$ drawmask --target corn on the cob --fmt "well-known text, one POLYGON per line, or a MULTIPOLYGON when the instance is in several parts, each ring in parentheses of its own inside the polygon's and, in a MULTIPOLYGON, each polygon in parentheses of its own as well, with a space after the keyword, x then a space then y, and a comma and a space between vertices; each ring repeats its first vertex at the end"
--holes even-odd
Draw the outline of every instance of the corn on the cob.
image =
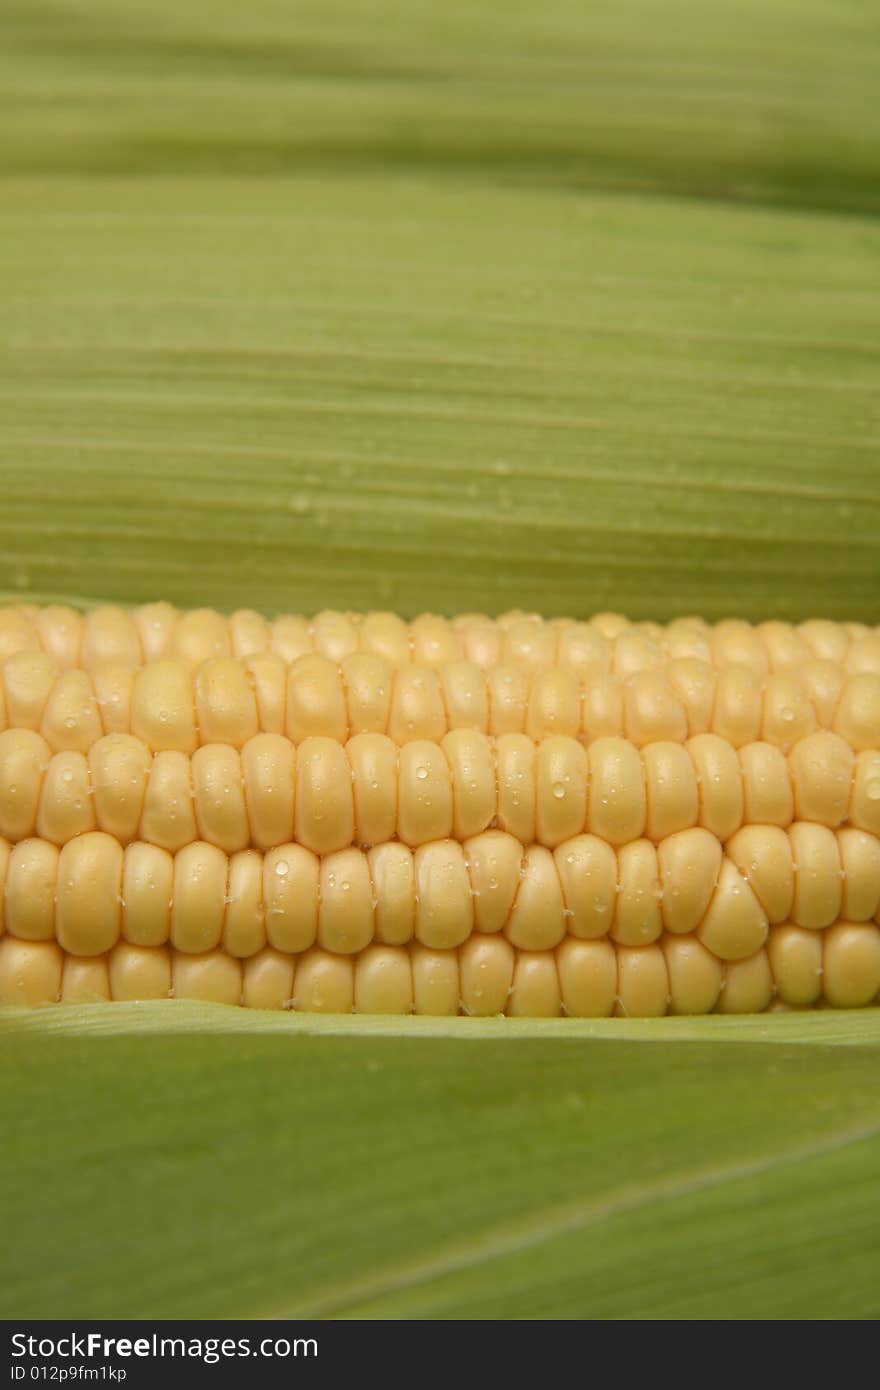
POLYGON ((418 664, 433 666, 465 660, 485 669, 506 661, 530 670, 557 665, 573 671, 603 671, 623 677, 660 668, 670 660, 694 658, 719 667, 734 664, 763 675, 816 660, 833 662, 849 674, 865 671, 880 674, 880 630, 861 624, 813 620, 794 625, 773 620, 756 625, 727 619, 713 625, 693 616, 664 625, 650 622, 632 623, 619 614, 601 613, 584 622, 565 618, 549 620, 516 610, 494 619, 475 613, 450 619, 427 614, 407 623, 394 614, 323 612, 312 618, 287 614, 271 620, 246 609, 227 617, 206 608, 182 613, 162 602, 127 611, 105 605, 83 615, 69 607, 20 605, 0 609, 0 659, 21 651, 46 652, 62 667, 95 667, 109 662, 133 665, 176 656, 194 664, 214 656, 248 656, 272 652, 288 663, 313 652, 338 663, 355 652, 375 653, 396 665, 418 664))
POLYGON ((84 832, 102 829, 124 844, 138 838, 174 852, 199 837, 230 853, 250 846, 265 850, 294 839, 319 854, 396 839, 412 847, 443 838, 467 839, 493 826, 550 848, 581 832, 591 833, 615 846, 643 837, 658 843, 677 831, 701 826, 725 842, 745 827, 772 826, 785 831, 802 821, 834 830, 843 825, 880 835, 880 754, 872 748, 857 752, 839 735, 824 730, 798 741, 788 755, 760 741, 737 749, 716 735, 698 735, 683 744, 656 742, 640 748, 620 737, 603 737, 585 747, 579 740, 556 734, 537 741, 519 733, 490 737, 473 730, 456 730, 437 742, 418 739, 399 746, 382 734, 358 734, 344 744, 322 737, 308 737, 298 747, 283 735, 257 734, 239 750, 228 744, 204 744, 190 756, 170 749, 154 753, 134 735, 103 735, 86 751, 52 752, 41 735, 23 728, 0 732, 0 835, 13 842, 37 835, 60 846, 84 832))
POLYGON ((394 666, 383 657, 357 654, 338 663, 317 655, 304 656, 287 665, 277 656, 211 658, 195 666, 181 660, 162 660, 139 666, 108 665, 60 670, 47 654, 22 652, 0 664, 0 727, 38 731, 53 752, 86 750, 105 733, 135 734, 152 751, 194 752, 200 745, 222 742, 239 749, 258 732, 287 735, 296 745, 314 735, 343 742, 360 733, 383 733, 399 746, 414 739, 440 740, 450 732, 469 728, 492 736, 519 733, 536 740, 556 734, 590 742, 601 737, 625 737, 639 748, 659 741, 680 743, 711 732, 738 749, 757 741, 785 751, 817 730, 833 730, 857 752, 877 747, 880 736, 880 674, 868 670, 849 674, 830 662, 809 663, 767 675, 736 666, 713 667, 695 659, 673 662, 662 669, 620 677, 597 671, 576 672, 555 666, 532 671, 521 665, 497 665, 484 670, 470 663, 394 666))
POLYGON ((631 624, 607 614, 584 624, 527 617, 399 620, 386 615, 322 614, 314 620, 187 614, 159 605, 136 612, 0 609, 0 614, 0 974, 0 1003, 177 997, 312 1011, 651 1015, 871 1003, 880 985, 880 637, 856 624, 631 624))

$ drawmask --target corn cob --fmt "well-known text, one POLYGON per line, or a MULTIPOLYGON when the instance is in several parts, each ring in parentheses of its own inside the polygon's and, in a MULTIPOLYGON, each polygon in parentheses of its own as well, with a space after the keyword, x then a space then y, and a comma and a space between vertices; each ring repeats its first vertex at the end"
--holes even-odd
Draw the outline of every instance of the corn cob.
POLYGON ((177 614, 161 605, 135 614, 9 609, 0 612, 0 648, 6 650, 0 697, 0 1003, 169 996, 328 1011, 635 1015, 868 1004, 880 990, 880 675, 872 666, 876 634, 855 625, 718 624, 629 625, 608 615, 583 625, 526 618, 398 621, 381 615, 279 620, 271 627, 255 615, 177 614), (247 630, 252 644, 286 630, 285 651, 245 653, 247 630), (390 632, 400 636, 399 651, 363 649, 390 632), (570 659, 592 643, 607 665, 570 659))
POLYGON ((680 742, 710 732, 738 747, 760 740, 787 752, 797 741, 822 728, 840 734, 856 752, 876 747, 880 738, 880 673, 847 674, 831 662, 817 661, 763 676, 740 666, 713 667, 694 658, 669 663, 664 669, 621 678, 601 672, 575 673, 558 666, 532 671, 521 665, 500 665, 484 670, 471 663, 394 667, 383 657, 360 653, 336 663, 323 656, 303 656, 288 666, 277 656, 211 658, 195 666, 181 660, 160 660, 139 666, 108 665, 60 670, 48 654, 24 652, 0 664, 0 728, 24 728, 40 732, 53 752, 87 750, 104 733, 132 733, 154 751, 193 751, 204 743, 225 742, 239 748, 257 732, 284 734, 294 742, 321 735, 342 742, 359 733, 384 733, 399 745, 418 738, 435 740, 464 727, 495 737, 522 732, 535 741, 555 733, 589 742, 602 737, 625 737, 639 747, 658 741, 680 742))
POLYGON ((281 735, 257 734, 239 750, 226 742, 203 745, 191 756, 171 749, 152 754, 147 743, 130 735, 102 735, 86 752, 53 752, 40 734, 18 727, 0 733, 0 834, 13 843, 36 835, 60 846, 88 831, 103 830, 124 844, 137 838, 173 852, 200 838, 229 853, 253 847, 263 851, 292 840, 319 854, 396 839, 413 848, 433 840, 464 840, 493 827, 508 830, 524 843, 554 847, 577 834, 590 833, 616 846, 642 837, 658 843, 676 832, 700 826, 725 841, 749 825, 790 830, 800 821, 834 830, 843 825, 880 836, 880 755, 870 748, 856 754, 841 736, 823 730, 798 741, 788 755, 761 741, 737 749, 716 735, 699 735, 683 744, 656 742, 640 748, 620 737, 601 738, 589 744, 555 734, 537 741, 519 733, 490 738, 474 730, 456 730, 437 743, 419 739, 399 746, 382 734, 359 734, 344 744, 322 737, 308 737, 298 747, 281 735))
POLYGON ((80 666, 89 669, 111 662, 132 665, 176 656, 194 664, 215 656, 249 656, 272 652, 289 664, 305 654, 319 654, 337 663, 358 651, 383 656, 396 666, 414 663, 431 667, 464 660, 484 669, 507 661, 531 670, 558 665, 571 671, 605 671, 621 678, 660 668, 670 660, 692 658, 719 667, 735 663, 763 676, 816 659, 832 661, 848 673, 880 672, 880 630, 861 624, 812 620, 796 625, 775 621, 752 625, 736 619, 711 625, 696 617, 680 618, 666 625, 648 622, 632 623, 617 613, 601 613, 584 622, 566 618, 550 620, 515 610, 494 620, 476 613, 449 619, 425 613, 408 624, 395 614, 323 612, 312 618, 286 614, 271 620, 246 609, 227 617, 207 608, 183 613, 161 602, 128 611, 107 605, 83 615, 69 607, 0 606, 0 660, 19 651, 46 652, 63 668, 80 666))

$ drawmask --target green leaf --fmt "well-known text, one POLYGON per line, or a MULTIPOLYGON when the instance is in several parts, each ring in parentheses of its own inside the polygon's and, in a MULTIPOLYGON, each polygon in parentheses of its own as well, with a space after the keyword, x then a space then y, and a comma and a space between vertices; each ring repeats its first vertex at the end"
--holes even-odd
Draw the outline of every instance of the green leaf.
MULTIPOLYGON (((7 0, 0 23, 4 139, 0 145, 0 591, 19 599, 149 601, 309 611, 330 607, 585 613, 880 619, 880 396, 878 8, 871 0, 743 0, 734 7, 697 0, 561 0, 512 6, 499 0, 254 0, 7 0)), ((2 1021, 3 1227, 12 1256, 0 1274, 2 1316, 751 1316, 876 1316, 877 1023, 875 1014, 540 1025, 309 1020, 172 1006, 62 1009, 2 1021)))
POLYGON ((5 1270, 0 1311, 4 1317, 319 1316, 368 1317, 849 1317, 877 1315, 876 1166, 880 1153, 880 1104, 876 1084, 879 1013, 791 1015, 744 1019, 516 1023, 512 1020, 329 1020, 249 1014, 216 1006, 161 1004, 43 1010, 1 1025, 4 1057, 0 1086, 7 1123, 3 1165, 4 1227, 15 1270, 5 1270))

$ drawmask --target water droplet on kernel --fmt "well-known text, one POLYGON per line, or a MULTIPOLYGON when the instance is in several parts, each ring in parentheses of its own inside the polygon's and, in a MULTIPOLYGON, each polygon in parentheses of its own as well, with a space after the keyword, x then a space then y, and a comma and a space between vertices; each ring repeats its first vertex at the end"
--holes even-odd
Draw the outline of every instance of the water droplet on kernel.
POLYGON ((289 871, 289 866, 287 862, 282 860, 277 862, 275 866, 275 872, 277 876, 282 877, 286 876, 289 871))

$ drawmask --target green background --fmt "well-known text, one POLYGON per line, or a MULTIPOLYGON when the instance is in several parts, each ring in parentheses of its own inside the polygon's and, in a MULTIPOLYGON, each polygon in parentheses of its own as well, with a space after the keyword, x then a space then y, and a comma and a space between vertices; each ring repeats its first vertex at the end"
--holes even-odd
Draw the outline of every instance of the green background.
POLYGON ((512 6, 504 0, 256 0, 6 0, 0 24, 4 140, 0 144, 0 475, 0 589, 14 594, 314 611, 327 606, 498 612, 513 605, 581 616, 606 606, 659 619, 679 613, 880 618, 878 439, 880 432, 880 105, 877 101, 880 12, 873 0, 561 0, 512 6))
MULTIPOLYGON (((880 10, 873 0, 553 0, 515 5, 499 0, 4 0, 0 35, 0 590, 17 598, 108 599, 312 611, 327 607, 591 613, 880 618, 880 278, 880 10)), ((176 1005, 9 1014, 0 1025, 0 1222, 8 1255, 0 1272, 0 1316, 43 1316, 820 1317, 877 1315, 878 1022, 876 1012, 626 1024, 331 1023, 176 1005)))

